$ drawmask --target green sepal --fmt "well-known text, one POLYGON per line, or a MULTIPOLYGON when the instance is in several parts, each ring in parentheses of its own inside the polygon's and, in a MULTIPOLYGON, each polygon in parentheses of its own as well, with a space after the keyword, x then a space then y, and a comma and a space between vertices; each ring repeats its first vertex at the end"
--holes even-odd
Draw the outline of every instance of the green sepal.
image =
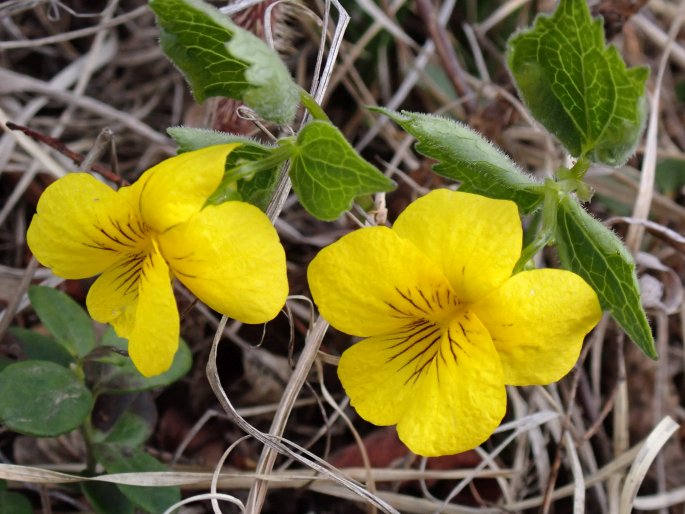
POLYGON ((165 53, 184 74, 190 84, 195 99, 200 102, 211 96, 231 97, 242 101, 267 120, 283 124, 289 123, 294 119, 299 102, 300 89, 294 82, 279 56, 260 39, 235 24, 214 7, 200 0, 151 0, 150 6, 155 13, 160 27, 160 42, 165 53))
POLYGON ((8 366, 0 372, 0 421, 9 429, 23 434, 41 437, 51 437, 66 433, 80 426, 91 411, 93 400, 90 392, 72 371, 53 362, 32 360, 19 362, 8 366))
POLYGON ((89 353, 95 345, 95 335, 91 319, 84 309, 69 296, 61 291, 49 287, 33 286, 29 288, 28 295, 33 307, 41 321, 58 342, 68 350, 74 356, 83 357, 89 353))
POLYGON ((586 0, 562 0, 552 16, 542 15, 537 17, 533 27, 515 34, 508 42, 507 62, 521 96, 535 118, 557 137, 573 156, 589 158, 593 162, 616 166, 622 165, 633 154, 643 129, 646 115, 645 83, 650 72, 647 67, 627 68, 616 48, 606 45, 601 18, 592 19, 586 0))
POLYGON ((478 133, 465 125, 450 119, 433 115, 403 111, 399 113, 382 108, 370 109, 386 115, 417 140, 416 148, 422 155, 440 161, 432 168, 436 174, 462 182, 459 190, 480 194, 487 197, 514 201, 524 213, 532 212, 542 201, 544 196, 544 186, 519 169, 517 165, 498 148, 478 133))
POLYGON ((300 202, 307 211, 317 218, 326 221, 335 220, 350 208, 355 198, 362 195, 391 191, 396 184, 359 155, 336 127, 326 121, 314 120, 309 123, 299 132, 291 159, 290 175, 294 189, 300 202))
POLYGON ((632 257, 621 241, 614 233, 591 216, 569 195, 562 195, 557 212, 556 240, 558 252, 563 266, 581 276, 596 291, 603 309, 610 311, 615 319, 628 335, 646 355, 653 359, 658 358, 651 329, 640 300, 640 292, 632 257))

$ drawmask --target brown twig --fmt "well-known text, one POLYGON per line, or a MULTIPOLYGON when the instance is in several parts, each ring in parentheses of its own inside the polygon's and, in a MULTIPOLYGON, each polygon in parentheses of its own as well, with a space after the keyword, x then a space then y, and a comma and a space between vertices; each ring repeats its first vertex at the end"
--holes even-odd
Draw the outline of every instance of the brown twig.
POLYGON ((468 85, 462 69, 445 29, 438 22, 438 15, 431 1, 432 0, 417 0, 417 6, 420 15, 427 27, 430 35, 434 42, 436 50, 446 72, 452 83, 458 96, 464 101, 463 106, 467 114, 473 113, 476 108, 472 90, 468 85))
MULTIPOLYGON (((37 141, 50 147, 72 160, 76 165, 80 166, 85 161, 85 156, 71 150, 60 140, 49 136, 24 126, 7 121, 6 126, 11 130, 17 130, 37 141)), ((120 176, 107 167, 93 162, 89 167, 90 170, 100 174, 107 179, 119 185, 126 185, 126 181, 120 176)))

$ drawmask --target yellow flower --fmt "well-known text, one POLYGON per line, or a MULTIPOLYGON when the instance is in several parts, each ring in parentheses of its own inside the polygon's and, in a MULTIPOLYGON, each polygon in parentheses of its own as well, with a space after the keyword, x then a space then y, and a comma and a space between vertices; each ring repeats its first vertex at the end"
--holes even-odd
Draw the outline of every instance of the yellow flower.
POLYGON ((399 437, 413 452, 426 456, 437 456, 469 450, 485 441, 499 424, 506 411, 506 385, 548 384, 563 377, 577 360, 584 336, 597 324, 602 314, 596 294, 580 277, 568 271, 547 269, 511 273, 521 253, 522 230, 515 203, 447 190, 436 190, 411 204, 398 218, 393 228, 369 227, 354 231, 320 252, 310 264, 308 277, 312 295, 323 317, 335 328, 364 339, 343 352, 337 373, 359 416, 376 425, 397 425, 399 437))
POLYGON ((201 300, 217 311, 246 323, 263 323, 276 316, 284 303, 288 290, 285 255, 276 232, 265 214, 250 204, 235 201, 205 206, 206 200, 218 187, 223 176, 227 155, 238 145, 220 145, 182 154, 166 160, 145 172, 135 184, 115 191, 86 173, 69 174, 49 186, 41 197, 27 234, 29 247, 37 259, 60 277, 78 279, 101 274, 90 289, 86 304, 94 320, 113 325, 118 335, 129 340, 129 354, 142 375, 150 376, 162 373, 170 367, 179 341, 179 316, 170 279, 176 277, 201 300))

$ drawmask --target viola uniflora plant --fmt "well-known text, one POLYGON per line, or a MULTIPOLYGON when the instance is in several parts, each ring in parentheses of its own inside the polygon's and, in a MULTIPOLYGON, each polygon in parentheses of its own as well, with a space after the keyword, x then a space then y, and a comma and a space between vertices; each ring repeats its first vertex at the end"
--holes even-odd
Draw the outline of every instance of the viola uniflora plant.
POLYGON ((130 356, 138 369, 145 377, 160 374, 170 367, 179 342, 179 316, 172 288, 172 279, 177 278, 202 301, 218 312, 246 323, 263 323, 275 317, 283 306, 288 290, 285 255, 276 232, 266 215, 252 204, 236 201, 206 206, 207 199, 221 183, 227 157, 238 145, 226 144, 209 147, 172 157, 146 171, 133 185, 114 190, 85 172, 69 174, 50 185, 41 197, 27 234, 28 244, 36 259, 62 278, 79 279, 101 274, 89 290, 86 303, 90 314, 97 321, 111 324, 119 336, 128 339, 130 356))
POLYGON ((598 322, 602 313, 596 293, 580 276, 565 270, 541 269, 512 273, 522 251, 522 230, 516 203, 443 189, 434 191, 411 204, 397 219, 392 229, 385 227, 367 227, 348 234, 319 253, 309 267, 308 278, 314 300, 324 318, 341 331, 364 338, 343 353, 337 372, 354 408, 366 420, 377 425, 396 425, 400 439, 415 453, 429 457, 462 452, 486 441, 506 413, 506 385, 550 384, 567 374, 578 359, 584 337, 598 322))

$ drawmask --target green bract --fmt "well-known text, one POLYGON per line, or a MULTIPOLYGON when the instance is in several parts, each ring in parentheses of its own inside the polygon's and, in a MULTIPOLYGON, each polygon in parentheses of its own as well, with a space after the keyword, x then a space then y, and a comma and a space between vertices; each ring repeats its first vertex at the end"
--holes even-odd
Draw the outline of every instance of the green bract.
POLYGON ((453 179, 461 181, 460 191, 471 192, 498 199, 513 200, 523 212, 530 212, 543 200, 542 185, 521 171, 519 167, 498 148, 477 132, 462 124, 447 118, 427 114, 407 112, 397 113, 386 109, 376 108, 374 110, 388 116, 405 130, 417 139, 416 149, 422 154, 440 162, 432 168, 437 174, 453 179))
POLYGON ((648 76, 648 69, 643 67, 628 69, 614 46, 606 47, 601 19, 592 20, 586 0, 562 0, 552 16, 539 16, 531 29, 522 31, 511 38, 508 44, 508 64, 522 98, 535 117, 560 140, 574 157, 587 157, 592 161, 614 166, 622 165, 633 153, 643 128, 646 113, 645 82, 648 76))
POLYGON ((299 101, 299 88, 292 80, 288 71, 276 54, 260 39, 236 25, 216 9, 200 0, 151 0, 150 5, 157 16, 160 29, 162 47, 167 55, 184 73, 191 86, 195 98, 199 103, 212 96, 225 96, 240 99, 265 119, 279 123, 288 123, 293 120, 299 101))

